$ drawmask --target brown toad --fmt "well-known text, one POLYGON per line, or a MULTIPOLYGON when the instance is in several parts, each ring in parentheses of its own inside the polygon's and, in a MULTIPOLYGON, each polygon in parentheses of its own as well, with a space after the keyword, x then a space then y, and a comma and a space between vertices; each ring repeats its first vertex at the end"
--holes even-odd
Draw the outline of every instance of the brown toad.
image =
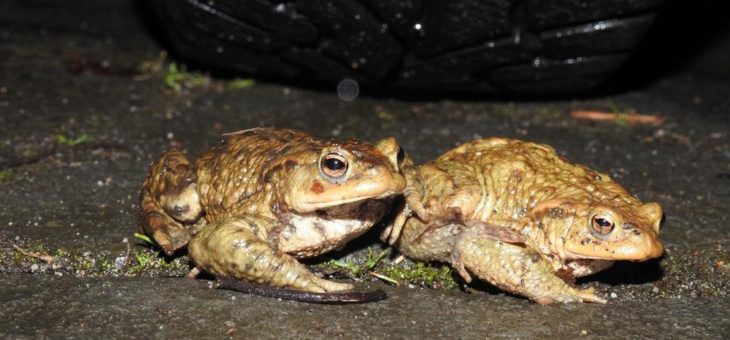
POLYGON ((488 138, 463 144, 419 168, 425 192, 421 202, 432 219, 431 224, 414 217, 408 217, 399 239, 396 234, 389 239, 405 255, 415 259, 449 262, 467 282, 471 281, 470 272, 502 289, 527 297, 539 303, 568 302, 607 302, 592 290, 572 287, 573 278, 588 275, 607 268, 616 260, 640 261, 662 256, 663 246, 658 236, 663 209, 656 203, 642 203, 605 175, 582 166, 568 163, 549 146, 501 138, 488 138), (507 227, 522 234, 523 240, 516 236, 512 242, 493 240, 494 226, 507 227))
POLYGON ((192 164, 182 152, 174 150, 164 153, 152 166, 141 192, 142 230, 153 238, 168 255, 188 244, 188 254, 198 268, 216 275, 268 285, 314 292, 331 292, 351 289, 353 285, 325 280, 314 275, 295 259, 313 257, 339 247, 363 233, 380 220, 388 208, 392 197, 404 193, 406 182, 403 174, 410 163, 404 161, 404 155, 394 138, 386 138, 374 145, 359 140, 335 141, 319 139, 299 131, 257 128, 228 134, 192 164))

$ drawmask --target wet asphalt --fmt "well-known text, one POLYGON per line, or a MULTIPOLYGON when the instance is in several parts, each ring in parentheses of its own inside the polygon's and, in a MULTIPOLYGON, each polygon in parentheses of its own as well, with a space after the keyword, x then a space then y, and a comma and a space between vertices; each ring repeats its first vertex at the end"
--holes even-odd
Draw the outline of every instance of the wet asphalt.
MULTIPOLYGON (((151 337, 276 337, 412 338, 430 336, 464 338, 594 337, 599 338, 726 338, 730 333, 730 231, 726 206, 730 196, 730 61, 730 34, 705 39, 696 53, 681 52, 682 59, 660 73, 661 65, 635 63, 618 84, 602 94, 578 99, 521 100, 469 98, 453 99, 420 95, 394 97, 362 95, 351 101, 341 100, 334 89, 306 89, 261 81, 252 86, 234 86, 228 78, 213 75, 205 85, 176 91, 165 85, 164 73, 154 69, 165 46, 132 3, 127 1, 0 1, 0 307, 0 337, 151 337), (128 255, 127 247, 144 248, 135 237, 138 189, 152 159, 173 144, 184 147, 192 155, 206 150, 220 133, 257 126, 270 126, 300 129, 322 137, 376 139, 393 135, 421 163, 462 142, 479 137, 496 136, 515 137, 549 144, 568 159, 606 172, 644 201, 658 201, 666 210, 661 232, 667 251, 662 259, 645 263, 624 263, 578 283, 595 287, 612 302, 607 305, 578 304, 543 306, 489 289, 439 289, 389 285, 370 278, 361 284, 386 289, 390 299, 368 305, 324 306, 296 303, 209 289, 207 280, 189 281, 176 274, 144 272, 131 276, 100 273, 92 275, 50 266, 20 253, 17 249, 41 248, 50 254, 62 250, 92 258, 97 254, 128 255), (622 122, 582 121, 569 116, 576 109, 640 113, 664 118, 660 125, 633 125, 622 122), (643 81, 631 85, 632 74, 643 81)), ((366 241, 335 255, 362 253, 366 241)))

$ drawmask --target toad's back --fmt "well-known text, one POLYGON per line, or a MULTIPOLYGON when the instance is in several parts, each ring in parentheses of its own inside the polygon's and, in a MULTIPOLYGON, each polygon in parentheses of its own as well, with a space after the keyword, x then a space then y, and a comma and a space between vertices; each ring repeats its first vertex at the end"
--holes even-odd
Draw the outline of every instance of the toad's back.
POLYGON ((448 152, 426 165, 437 171, 423 171, 427 187, 434 188, 442 186, 442 190, 430 190, 426 199, 434 199, 445 194, 450 188, 474 188, 481 193, 481 197, 474 207, 472 218, 485 221, 494 215, 512 218, 519 218, 539 203, 554 198, 567 198, 585 202, 597 202, 618 201, 631 204, 638 203, 637 199, 611 180, 608 175, 597 172, 581 165, 572 164, 556 154, 553 148, 546 145, 500 138, 488 138, 467 143, 448 152), (448 172, 448 181, 444 181, 443 175, 448 172))
POLYGON ((195 164, 198 182, 198 192, 209 222, 223 217, 246 213, 258 213, 267 216, 271 215, 270 202, 274 202, 277 191, 274 186, 282 180, 287 168, 292 168, 303 162, 315 162, 318 152, 326 142, 299 131, 257 128, 227 134, 214 146, 200 157, 195 164))

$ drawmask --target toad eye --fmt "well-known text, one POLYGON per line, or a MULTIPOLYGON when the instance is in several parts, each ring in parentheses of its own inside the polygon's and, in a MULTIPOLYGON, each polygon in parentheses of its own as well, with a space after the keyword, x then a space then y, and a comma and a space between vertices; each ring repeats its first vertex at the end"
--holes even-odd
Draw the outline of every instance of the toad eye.
POLYGON ((335 179, 342 177, 347 171, 348 167, 348 163, 346 159, 342 156, 335 153, 331 153, 326 155, 322 158, 320 166, 322 173, 328 177, 335 179))
POLYGON ((615 226, 613 222, 603 217, 599 216, 593 216, 592 221, 592 230, 596 233, 600 235, 606 235, 612 232, 615 226))

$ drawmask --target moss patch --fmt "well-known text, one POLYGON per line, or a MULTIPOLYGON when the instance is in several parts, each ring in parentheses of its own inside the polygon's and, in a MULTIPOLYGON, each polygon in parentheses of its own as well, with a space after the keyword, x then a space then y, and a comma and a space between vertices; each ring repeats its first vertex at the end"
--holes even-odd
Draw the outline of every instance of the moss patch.
POLYGON ((189 270, 189 263, 187 257, 183 256, 171 258, 163 256, 162 252, 143 244, 134 245, 127 243, 127 250, 122 252, 100 251, 94 252, 82 249, 68 249, 60 248, 52 250, 40 243, 29 243, 17 240, 10 240, 3 238, 0 242, 0 248, 4 251, 0 252, 0 272, 22 272, 54 274, 59 276, 68 275, 73 275, 78 277, 137 276, 153 277, 158 276, 184 276, 189 270))
POLYGON ((10 169, 8 169, 0 171, 0 183, 9 182, 11 182, 15 180, 18 176, 14 171, 10 169))
POLYGON ((424 287, 453 289, 459 286, 458 280, 454 275, 452 270, 448 265, 424 263, 415 263, 407 259, 401 262, 387 260, 387 256, 392 252, 390 248, 380 251, 368 247, 365 259, 359 258, 331 259, 314 266, 313 269, 328 275, 341 276, 359 280, 378 279, 390 284, 401 285, 415 285, 424 287))
POLYGON ((189 71, 186 65, 177 63, 169 60, 167 53, 162 51, 157 59, 143 61, 138 67, 139 77, 157 77, 161 78, 166 88, 170 89, 176 93, 184 93, 191 90, 198 89, 223 91, 227 89, 238 90, 248 88, 255 85, 255 80, 247 78, 237 78, 230 80, 226 80, 214 79, 208 74, 195 71, 189 71))
POLYGON ((453 289, 458 288, 459 284, 455 278, 452 270, 448 265, 420 263, 417 263, 404 266, 394 266, 383 268, 381 272, 386 276, 396 280, 402 283, 408 283, 433 288, 442 288, 453 289))
POLYGON ((57 142, 66 146, 73 147, 82 144, 87 143, 92 141, 94 139, 88 134, 84 133, 77 137, 72 137, 62 134, 56 134, 54 137, 57 142))

